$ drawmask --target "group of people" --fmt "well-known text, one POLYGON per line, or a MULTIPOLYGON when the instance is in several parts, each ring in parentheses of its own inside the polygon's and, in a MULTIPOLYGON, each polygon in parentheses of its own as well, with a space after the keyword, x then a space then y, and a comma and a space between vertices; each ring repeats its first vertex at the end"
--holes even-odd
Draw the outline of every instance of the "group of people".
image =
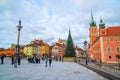
POLYGON ((53 56, 53 60, 56 61, 63 62, 64 61, 63 57, 61 57, 53 56))
MULTIPOLYGON (((32 57, 28 57, 28 62, 31 63, 40 63, 40 61, 41 61, 39 56, 36 56, 32 57)), ((45 67, 47 67, 49 62, 49 68, 50 66, 51 68, 52 58, 50 57, 46 56, 41 59, 45 62, 45 67)))
MULTIPOLYGON (((14 68, 17 68, 17 65, 21 65, 19 64, 21 63, 20 56, 16 55, 12 55, 14 56, 11 56, 11 65, 14 65, 14 68)), ((46 57, 42 58, 45 63, 45 67, 48 67, 49 64, 49 67, 51 67, 52 59, 51 57, 45 56, 46 57)), ((29 57, 28 60, 29 63, 40 63, 40 57, 38 56, 34 56, 36 57, 29 57)), ((5 63, 4 62, 4 57, 6 56, 2 55, 0 56, 1 60, 1 64, 5 63)))
POLYGON ((40 57, 38 56, 34 56, 36 57, 29 57, 28 60, 29 63, 40 63, 40 57))
MULTIPOLYGON (((19 56, 15 55, 12 55, 11 58, 11 65, 14 65, 14 68, 17 68, 17 64, 20 65, 20 61, 21 61, 19 56)), ((5 55, 2 55, 0 56, 1 60, 1 64, 4 64, 4 61, 5 55)))

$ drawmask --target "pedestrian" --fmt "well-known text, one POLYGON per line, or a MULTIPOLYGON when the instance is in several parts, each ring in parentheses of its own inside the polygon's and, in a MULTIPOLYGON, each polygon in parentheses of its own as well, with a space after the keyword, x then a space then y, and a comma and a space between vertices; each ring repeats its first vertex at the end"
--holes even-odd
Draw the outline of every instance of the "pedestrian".
POLYGON ((21 61, 20 56, 18 56, 18 65, 20 65, 21 61))
POLYGON ((30 57, 27 58, 27 59, 30 64, 30 57))
POLYGON ((36 63, 36 57, 34 55, 32 62, 33 60, 33 63, 36 63))
POLYGON ((64 59, 62 56, 62 61, 63 63, 64 59))
POLYGON ((38 63, 40 63, 40 56, 38 56, 38 63))
POLYGON ((14 56, 12 54, 11 59, 11 65, 13 65, 14 61, 14 56))
POLYGON ((51 67, 52 60, 53 59, 49 58, 49 67, 51 67))
POLYGON ((45 67, 47 67, 48 59, 47 57, 44 58, 45 62, 45 67))
POLYGON ((38 63, 38 57, 36 55, 35 59, 35 63, 38 63))
POLYGON ((59 57, 59 63, 61 61, 61 57, 59 57))
POLYGON ((14 68, 17 68, 17 56, 14 56, 14 68))
POLYGON ((4 55, 2 53, 1 60, 1 64, 5 63, 4 62, 4 55))

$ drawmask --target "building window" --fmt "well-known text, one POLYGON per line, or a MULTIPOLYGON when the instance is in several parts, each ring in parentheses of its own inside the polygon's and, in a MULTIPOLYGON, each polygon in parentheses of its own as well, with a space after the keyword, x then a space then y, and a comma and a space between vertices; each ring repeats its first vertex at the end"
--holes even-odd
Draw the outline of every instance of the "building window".
POLYGON ((118 45, 116 48, 117 53, 118 52, 120 52, 120 47, 118 45))
POLYGON ((102 32, 102 34, 105 34, 105 32, 102 32))
POLYGON ((113 40, 116 42, 118 42, 118 38, 117 37, 113 40))
POLYGON ((105 39, 107 40, 105 41, 110 42, 110 39, 108 38, 105 39))
POLYGON ((110 59, 113 57, 110 55, 109 58, 110 59))
POLYGON ((108 52, 111 52, 111 48, 109 46, 107 49, 108 52))

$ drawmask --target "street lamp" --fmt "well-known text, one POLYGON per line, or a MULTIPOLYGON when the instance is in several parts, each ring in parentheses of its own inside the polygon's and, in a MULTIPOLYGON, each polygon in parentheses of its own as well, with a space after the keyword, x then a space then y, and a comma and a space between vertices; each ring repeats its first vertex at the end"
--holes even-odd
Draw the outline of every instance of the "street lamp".
POLYGON ((86 47, 87 45, 87 41, 85 39, 84 44, 85 48, 86 60, 86 65, 88 65, 88 58, 87 51, 87 47, 86 47))
POLYGON ((17 25, 18 31, 17 42, 16 49, 16 53, 15 54, 18 60, 18 65, 20 65, 20 48, 19 44, 20 36, 20 31, 22 27, 21 24, 21 20, 19 20, 19 24, 17 25))
POLYGON ((120 61, 120 55, 118 55, 120 54, 116 55, 116 57, 118 61, 118 66, 120 70, 120 64, 119 59, 120 61))

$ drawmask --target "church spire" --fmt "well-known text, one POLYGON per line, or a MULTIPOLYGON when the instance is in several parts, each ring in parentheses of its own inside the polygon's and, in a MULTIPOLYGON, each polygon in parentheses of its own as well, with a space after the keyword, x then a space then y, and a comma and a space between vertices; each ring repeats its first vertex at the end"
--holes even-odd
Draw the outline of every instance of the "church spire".
POLYGON ((95 27, 96 25, 96 21, 95 23, 94 18, 91 10, 91 18, 90 27, 95 27))
POLYGON ((104 29, 105 27, 105 23, 103 21, 101 15, 100 18, 99 29, 104 29))
POLYGON ((100 23, 102 23, 103 22, 102 17, 101 15, 100 17, 100 23))
POLYGON ((94 20, 93 17, 92 11, 91 13, 91 20, 94 20))

